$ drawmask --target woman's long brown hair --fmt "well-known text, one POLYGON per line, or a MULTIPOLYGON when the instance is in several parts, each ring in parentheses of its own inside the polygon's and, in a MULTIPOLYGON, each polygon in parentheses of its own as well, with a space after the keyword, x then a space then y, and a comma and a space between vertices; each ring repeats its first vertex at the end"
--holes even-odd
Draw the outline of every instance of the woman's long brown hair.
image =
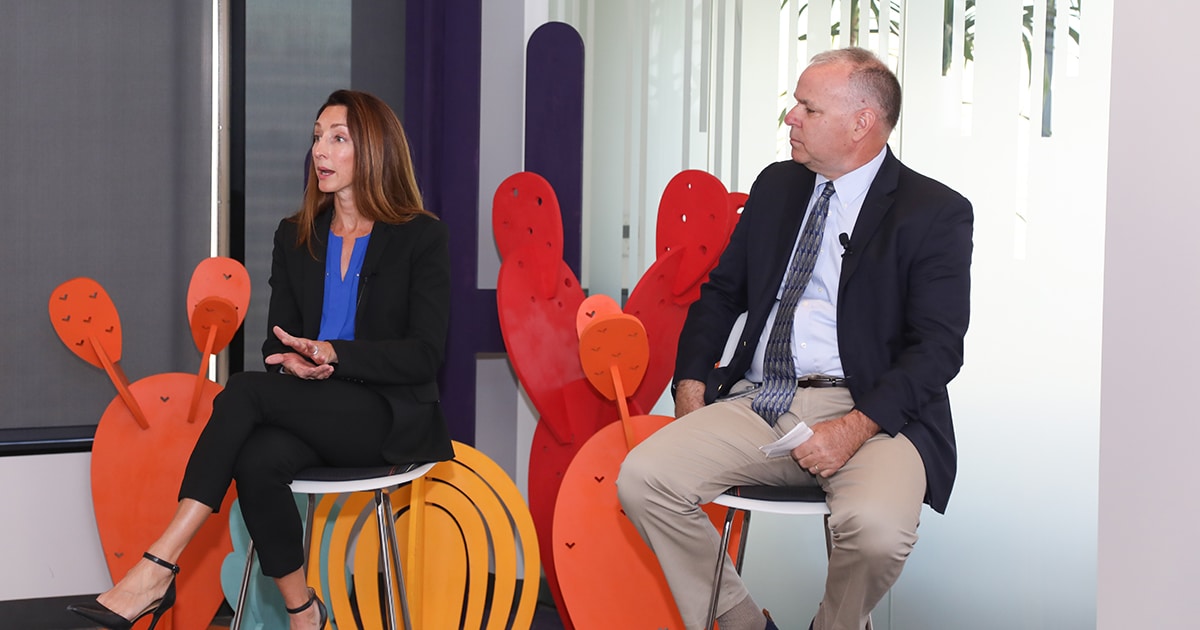
MULTIPOLYGON (((368 93, 349 90, 339 90, 332 93, 318 111, 317 118, 327 107, 341 105, 347 108, 347 124, 354 149, 354 171, 352 189, 357 210, 362 216, 373 221, 394 224, 404 223, 419 215, 435 216, 425 208, 417 185, 406 135, 395 113, 380 99, 368 93)), ((315 235, 315 219, 323 211, 333 206, 333 195, 320 191, 314 165, 310 165, 302 207, 291 219, 298 223, 297 247, 306 246, 313 254, 313 242, 319 235, 315 235)))

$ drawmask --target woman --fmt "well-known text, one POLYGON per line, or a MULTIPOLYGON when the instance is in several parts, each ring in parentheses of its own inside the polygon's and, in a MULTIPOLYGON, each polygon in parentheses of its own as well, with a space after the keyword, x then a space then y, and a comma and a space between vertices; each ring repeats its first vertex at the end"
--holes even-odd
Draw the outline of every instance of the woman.
POLYGON ((450 286, 447 227, 422 207, 403 128, 388 106, 370 94, 344 90, 333 93, 317 114, 311 152, 312 163, 301 211, 280 223, 274 239, 268 338, 262 347, 268 371, 235 374, 214 401, 213 412, 191 455, 181 486, 177 513, 163 534, 118 584, 91 603, 69 609, 106 628, 129 628, 139 617, 153 615, 152 627, 175 600, 176 561, 193 535, 220 505, 231 481, 236 480, 242 511, 264 573, 274 579, 283 596, 292 630, 325 628, 327 609, 307 585, 303 570, 303 523, 287 486, 298 470, 317 465, 357 467, 452 459, 453 452, 440 406, 436 376, 443 359, 448 320, 450 286))

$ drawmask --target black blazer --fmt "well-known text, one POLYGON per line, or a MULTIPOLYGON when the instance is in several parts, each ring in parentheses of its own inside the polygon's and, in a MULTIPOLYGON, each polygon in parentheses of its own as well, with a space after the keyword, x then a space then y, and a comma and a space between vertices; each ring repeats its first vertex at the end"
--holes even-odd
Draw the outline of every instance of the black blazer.
MULTIPOLYGON (((956 447, 946 386, 963 362, 963 339, 968 326, 973 215, 971 204, 955 191, 902 165, 889 151, 867 194, 842 261, 837 311, 838 347, 854 405, 891 435, 902 433, 914 444, 923 459, 927 478, 926 502, 939 512, 944 512, 956 473, 956 447)), ((769 165, 756 180, 730 243, 690 311, 681 333, 675 378, 706 381, 706 403, 718 398, 746 374, 781 283, 815 183, 815 173, 791 161, 769 165), (728 365, 714 369, 736 317, 747 311, 746 325, 728 365)))
MULTIPOLYGON (((448 249, 448 230, 442 221, 422 215, 403 225, 374 223, 359 280, 354 341, 331 340, 339 359, 333 377, 363 384, 383 395, 393 410, 393 428, 381 448, 385 458, 394 464, 449 460, 454 454, 440 403, 437 375, 444 359, 450 304, 450 267, 448 249)), ((263 345, 263 357, 279 352, 291 352, 270 331, 276 324, 293 335, 314 339, 318 338, 323 304, 326 240, 333 213, 325 210, 315 221, 315 240, 311 254, 307 247, 296 247, 297 224, 287 219, 279 224, 274 239, 267 338, 263 345)))

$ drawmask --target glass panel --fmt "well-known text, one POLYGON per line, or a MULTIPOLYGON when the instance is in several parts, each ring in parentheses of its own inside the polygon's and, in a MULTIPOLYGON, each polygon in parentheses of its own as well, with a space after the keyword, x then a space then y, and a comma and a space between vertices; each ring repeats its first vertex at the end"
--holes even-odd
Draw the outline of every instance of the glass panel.
MULTIPOLYGON (((923 522, 921 542, 900 581, 874 617, 876 629, 971 627, 982 617, 998 627, 1094 627, 1099 362, 1105 187, 1080 183, 1103 181, 1106 165, 1109 42, 1080 36, 1079 0, 892 2, 857 0, 714 2, 702 0, 556 1, 553 15, 577 25, 588 49, 589 128, 584 169, 590 185, 585 195, 585 282, 592 291, 619 297, 652 261, 655 209, 666 180, 683 168, 705 169, 744 193, 761 167, 787 155, 780 122, 801 67, 813 53, 853 41, 884 55, 905 86, 905 111, 890 144, 909 166, 951 185, 973 201, 976 214, 972 325, 963 372, 952 384, 962 465, 948 515, 931 515, 923 522), (1044 468, 1013 466, 1014 462, 1054 462, 1054 480, 1048 483, 1044 468)), ((809 557, 808 542, 794 542, 792 524, 765 520, 747 561, 747 581, 777 617, 801 626, 815 608, 815 598, 778 585, 796 585, 796 572, 822 574, 821 549, 809 557)), ((1104 33, 1111 28, 1111 7, 1089 6, 1088 32, 1104 33)))
POLYGON ((246 77, 245 113, 246 227, 246 265, 252 280, 252 299, 245 323, 245 370, 262 370, 261 346, 267 332, 266 322, 273 234, 280 220, 298 210, 304 189, 305 161, 311 141, 312 125, 319 107, 333 90, 351 86, 351 0, 247 0, 245 57, 246 77))

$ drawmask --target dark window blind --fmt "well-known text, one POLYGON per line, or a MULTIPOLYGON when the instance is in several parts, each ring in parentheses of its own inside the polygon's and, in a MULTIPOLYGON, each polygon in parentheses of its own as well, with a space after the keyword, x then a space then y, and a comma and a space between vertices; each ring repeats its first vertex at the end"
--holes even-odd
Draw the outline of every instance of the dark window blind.
POLYGON ((200 358, 188 331, 185 298, 192 270, 209 250, 210 200, 211 4, 186 0, 43 0, 5 3, 0 32, 0 175, 5 230, 0 260, 0 445, 14 435, 33 444, 75 433, 63 427, 76 427, 88 435, 116 393, 105 373, 77 358, 59 341, 48 319, 47 304, 54 286, 76 276, 89 276, 103 284, 119 310, 124 337, 121 365, 131 381, 162 372, 196 372, 200 358))

